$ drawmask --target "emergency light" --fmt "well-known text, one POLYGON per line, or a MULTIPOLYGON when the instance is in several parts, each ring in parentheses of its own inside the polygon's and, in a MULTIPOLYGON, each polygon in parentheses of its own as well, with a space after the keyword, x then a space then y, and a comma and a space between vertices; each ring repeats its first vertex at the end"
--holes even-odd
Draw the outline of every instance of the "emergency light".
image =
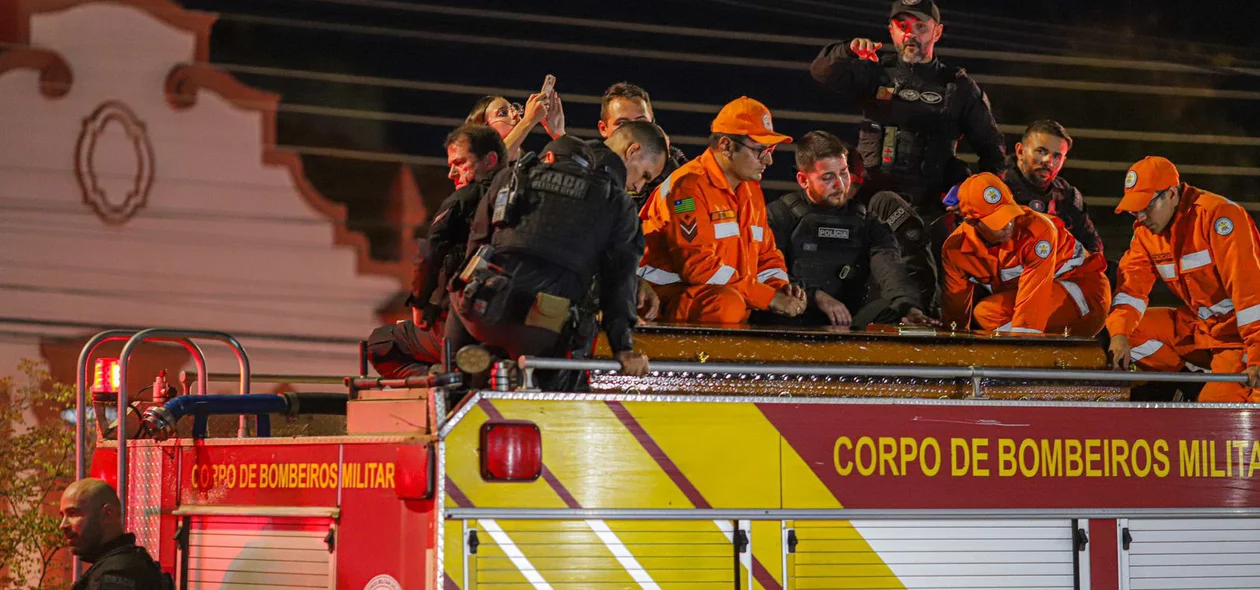
POLYGON ((536 424, 526 421, 493 421, 484 423, 481 428, 481 446, 480 453, 482 478, 487 481, 535 481, 540 477, 542 469, 542 447, 540 430, 536 424))
POLYGON ((116 394, 121 390, 119 364, 117 358, 99 358, 95 361, 94 372, 94 379, 90 391, 94 394, 116 394))

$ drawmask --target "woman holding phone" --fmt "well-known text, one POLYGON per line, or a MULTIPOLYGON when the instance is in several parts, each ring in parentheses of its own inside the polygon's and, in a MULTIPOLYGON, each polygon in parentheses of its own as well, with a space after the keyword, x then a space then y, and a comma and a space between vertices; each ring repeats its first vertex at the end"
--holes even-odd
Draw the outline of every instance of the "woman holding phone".
POLYGON ((521 147, 525 138, 540 122, 553 140, 565 135, 563 105, 554 88, 555 77, 548 74, 541 92, 531 95, 524 106, 511 102, 504 96, 484 96, 475 103, 466 120, 467 123, 482 124, 492 127, 501 135, 507 148, 508 162, 515 161, 519 156, 521 147))

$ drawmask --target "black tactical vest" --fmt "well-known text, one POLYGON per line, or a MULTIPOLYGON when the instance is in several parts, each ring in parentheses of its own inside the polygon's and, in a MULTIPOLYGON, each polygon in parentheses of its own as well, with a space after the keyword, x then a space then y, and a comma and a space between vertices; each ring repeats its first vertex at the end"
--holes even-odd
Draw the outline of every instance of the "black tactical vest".
MULTIPOLYGON (((602 248, 615 222, 616 198, 626 198, 622 192, 613 190, 612 179, 604 172, 593 168, 590 154, 576 154, 572 156, 558 156, 553 163, 536 162, 521 170, 520 190, 513 223, 496 228, 491 241, 497 253, 522 253, 553 262, 586 278, 592 275, 602 248)), ((492 191, 486 198, 496 198, 492 191)))
POLYGON ((814 206, 799 192, 784 196, 783 202, 797 221, 790 235, 791 261, 790 275, 803 283, 807 290, 819 289, 847 304, 860 305, 866 296, 870 271, 869 266, 870 237, 867 233, 865 220, 852 205, 838 210, 814 206))
POLYGON ((864 110, 867 118, 860 127, 858 150, 868 171, 897 180, 936 183, 949 181, 945 177, 955 155, 957 140, 960 134, 959 115, 952 107, 962 70, 950 67, 932 70, 930 78, 912 75, 905 65, 896 62, 883 68, 885 72, 876 99, 866 101, 864 110))

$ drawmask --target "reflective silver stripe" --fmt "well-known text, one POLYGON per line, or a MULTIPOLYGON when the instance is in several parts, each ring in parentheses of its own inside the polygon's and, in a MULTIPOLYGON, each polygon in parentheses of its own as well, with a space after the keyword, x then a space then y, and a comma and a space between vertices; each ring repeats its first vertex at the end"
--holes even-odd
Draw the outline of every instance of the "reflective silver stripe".
POLYGON ((1043 333, 1039 330, 1029 328, 1013 327, 1013 323, 1009 322, 1008 323, 996 329, 995 332, 1029 333, 1030 334, 1040 334, 1043 333))
POLYGON ((1114 298, 1112 307, 1113 309, 1121 305, 1128 305, 1134 308, 1140 313, 1144 314, 1147 307, 1147 303, 1138 298, 1125 293, 1117 293, 1114 298))
POLYGON ((1209 307, 1202 307, 1198 308, 1197 315, 1202 319, 1208 319, 1214 316, 1226 315, 1234 311, 1234 304, 1231 299, 1225 299, 1209 307))
POLYGON ((643 266, 638 269, 637 274, 650 283, 658 285, 667 285, 681 282, 681 278, 679 274, 650 266, 643 266))
POLYGON ((538 571, 512 540, 494 520, 483 519, 478 522, 498 547, 534 588, 542 590, 552 590, 552 586, 546 582, 538 571))
POLYGON ((775 268, 777 269, 770 269, 760 272, 757 276, 758 281, 764 283, 773 278, 779 278, 786 281, 791 281, 785 270, 775 268))
POLYGON ((665 179, 665 180, 658 188, 659 198, 663 199, 667 198, 671 190, 672 178, 672 174, 665 179))
POLYGON ((1181 270, 1186 271, 1206 266, 1212 263, 1210 252, 1207 250, 1204 250, 1185 255, 1181 259, 1181 270))
POLYGON ((764 238, 764 228, 760 226, 750 226, 751 233, 752 235, 752 239, 757 242, 762 242, 764 238))
POLYGON ((1156 265, 1156 268, 1161 277, 1165 279, 1173 279, 1176 275, 1176 268, 1175 264, 1170 263, 1168 264, 1162 264, 1156 265))
POLYGON ((973 277, 968 277, 968 281, 976 285, 983 287, 991 293, 992 293, 992 286, 986 283, 981 283, 977 278, 973 277))
POLYGON ((1130 358, 1131 362, 1137 362, 1153 354, 1164 346, 1163 342, 1151 339, 1138 346, 1131 348, 1130 353, 1130 358))
POLYGON ((735 270, 732 266, 722 265, 707 282, 707 284, 714 285, 726 285, 735 274, 735 270))
POLYGON ((721 239, 739 236, 739 229, 738 222, 723 222, 714 224, 715 239, 721 239))
POLYGON ((1072 258, 1064 262, 1055 273, 1055 277, 1061 276, 1082 265, 1086 259, 1088 252, 1078 241, 1072 258))
POLYGON ((999 270, 999 276, 1002 281, 1010 281, 1019 278, 1022 274, 1025 268, 1021 265, 1013 267, 999 270))
POLYGON ((1090 311, 1090 307, 1084 297, 1082 289, 1076 283, 1068 281, 1059 281, 1059 284, 1062 285, 1076 304, 1082 317, 1086 316, 1090 311))
POLYGON ((1260 305, 1253 305, 1253 306, 1237 311, 1237 323, 1239 327, 1247 325, 1260 319, 1260 305))

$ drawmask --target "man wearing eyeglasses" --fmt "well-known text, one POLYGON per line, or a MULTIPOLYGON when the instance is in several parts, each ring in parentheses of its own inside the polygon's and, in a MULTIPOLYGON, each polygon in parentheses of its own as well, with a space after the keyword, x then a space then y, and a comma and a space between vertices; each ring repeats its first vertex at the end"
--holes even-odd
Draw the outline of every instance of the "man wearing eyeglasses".
POLYGON ((1247 373, 1248 383, 1207 383, 1197 397, 1202 402, 1260 402, 1255 388, 1260 387, 1260 261, 1257 257, 1260 235, 1249 213, 1237 203, 1181 182, 1175 165, 1163 157, 1147 157, 1133 165, 1126 174, 1124 196, 1115 212, 1128 212, 1136 218, 1131 245, 1120 261, 1119 284, 1106 327, 1111 337, 1109 350, 1114 368, 1127 369, 1132 362, 1144 370, 1177 372, 1184 368, 1209 367, 1213 373, 1247 373), (1147 308, 1148 295, 1158 276, 1185 305, 1177 308, 1147 308))
MULTIPOLYGON (((945 65, 936 56, 934 49, 944 30, 935 0, 898 0, 892 4, 889 32, 896 53, 878 54, 884 44, 861 38, 828 44, 811 64, 813 79, 858 107, 866 118, 860 128, 857 147, 870 177, 858 199, 864 205, 879 191, 893 191, 903 196, 929 225, 945 213, 939 198, 950 187, 963 181, 970 174, 965 164, 955 156, 958 139, 964 135, 979 157, 979 170, 999 174, 1004 166, 1004 138, 998 129, 985 94, 962 69, 945 65)), ((910 258, 930 257, 929 249, 904 252, 910 258)), ((907 237, 898 232, 899 241, 907 237)), ((889 216, 900 209, 890 209, 889 216)))
POLYGON ((1106 263, 1101 255, 1088 253, 1056 217, 1050 217, 1016 203, 1008 187, 992 173, 981 173, 964 180, 958 191, 959 212, 965 220, 946 240, 942 249, 942 264, 945 276, 942 304, 944 322, 966 330, 973 322, 982 330, 1020 334, 1052 334, 1067 331, 1074 335, 1092 337, 1101 330, 1111 302, 1111 288, 1105 275, 1106 263))
POLYGON ((770 111, 763 103, 743 96, 724 106, 712 124, 709 148, 698 158, 686 163, 666 179, 651 196, 641 213, 647 246, 638 274, 653 285, 661 299, 664 321, 731 324, 746 322, 751 309, 766 310, 792 318, 806 310, 804 289, 790 284, 785 262, 768 228, 765 200, 759 183, 766 168, 772 164, 775 145, 791 142, 791 137, 774 132, 770 111))

